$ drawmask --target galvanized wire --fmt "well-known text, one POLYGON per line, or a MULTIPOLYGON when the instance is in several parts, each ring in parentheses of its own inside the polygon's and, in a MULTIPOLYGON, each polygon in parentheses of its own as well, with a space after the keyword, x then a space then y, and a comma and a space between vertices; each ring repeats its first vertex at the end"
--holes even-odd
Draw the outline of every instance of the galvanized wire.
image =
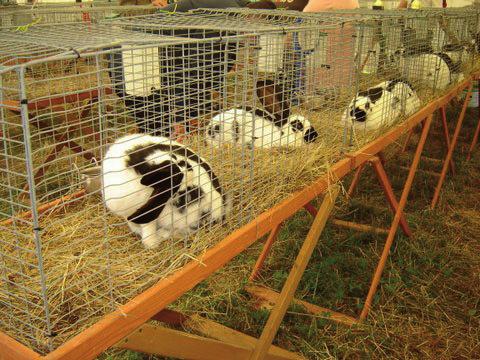
POLYGON ((123 303, 171 273, 259 215, 327 171, 330 163, 338 159, 342 151, 351 150, 379 135, 460 80, 460 73, 467 74, 478 49, 467 46, 475 41, 479 23, 466 12, 455 11, 445 24, 440 11, 374 13, 362 10, 350 13, 311 14, 227 9, 184 14, 161 14, 104 20, 96 24, 31 25, 26 31, 3 30, 0 42, 0 126, 2 144, 0 160, 0 329, 42 353, 48 352, 123 303), (451 50, 450 61, 458 66, 454 72, 438 53, 451 41, 449 31, 458 38, 463 50, 451 50), (95 173, 97 162, 102 166, 103 176, 95 173), (149 211, 158 211, 155 216, 148 218, 149 211))

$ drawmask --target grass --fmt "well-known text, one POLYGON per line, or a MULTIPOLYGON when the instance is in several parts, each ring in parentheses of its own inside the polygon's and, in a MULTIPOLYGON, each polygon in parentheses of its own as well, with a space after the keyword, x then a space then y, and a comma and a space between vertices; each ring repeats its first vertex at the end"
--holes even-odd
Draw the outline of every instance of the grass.
MULTIPOLYGON (((309 314, 299 306, 290 307, 274 343, 301 354, 310 359, 362 359, 366 358, 415 359, 421 358, 450 359, 480 359, 480 180, 480 151, 477 150, 471 162, 465 163, 465 152, 456 151, 457 176, 447 178, 439 204, 435 210, 426 210, 434 190, 435 179, 425 174, 417 173, 407 208, 407 217, 415 236, 410 239, 398 233, 370 314, 366 322, 359 326, 349 328, 309 314)), ((354 232, 327 225, 296 293, 297 298, 352 315, 358 314, 363 304, 372 274, 384 244, 385 236, 354 232)), ((262 243, 257 243, 225 267, 177 301, 172 307, 188 314, 196 313, 253 336, 259 336, 268 316, 268 311, 254 308, 254 300, 243 290, 250 271, 261 248, 262 243)), ((264 267, 259 283, 280 291, 312 220, 306 212, 300 212, 285 225, 264 267)), ((392 219, 390 212, 385 210, 383 194, 377 183, 372 171, 365 171, 357 193, 350 203, 337 203, 336 216, 362 223, 386 227, 392 219)), ((408 164, 407 156, 393 157, 394 149, 390 149, 386 168, 398 198, 407 173, 399 169, 399 163, 408 164)), ((129 351, 111 351, 101 357, 105 359, 162 359, 129 351)), ((425 154, 434 157, 441 157, 440 136, 431 136, 425 154)), ((473 133, 475 113, 470 110, 462 134, 470 139, 473 133)), ((422 162, 420 167, 438 171, 438 165, 422 162)), ((467 142, 460 142, 457 149, 465 149, 467 142)))

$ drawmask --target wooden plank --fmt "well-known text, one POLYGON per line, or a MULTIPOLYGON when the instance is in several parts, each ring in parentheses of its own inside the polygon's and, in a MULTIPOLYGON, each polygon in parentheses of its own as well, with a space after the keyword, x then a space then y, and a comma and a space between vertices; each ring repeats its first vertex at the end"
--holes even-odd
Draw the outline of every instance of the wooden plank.
MULTIPOLYGON (((203 335, 209 337, 231 344, 236 344, 245 348, 253 350, 259 339, 257 339, 232 329, 210 320, 203 318, 197 314, 189 317, 185 324, 186 327, 199 332, 203 335)), ((300 360, 305 358, 299 354, 294 353, 273 345, 268 349, 268 354, 276 356, 283 359, 300 360)))
MULTIPOLYGON (((253 350, 239 345, 229 344, 224 342, 179 331, 159 326, 154 326, 149 324, 145 324, 115 346, 117 347, 150 354, 183 359, 200 360, 216 360, 220 359, 243 360, 248 359, 253 350)), ((264 359, 273 360, 285 360, 285 357, 267 354, 264 359)))
MULTIPOLYGON (((335 321, 346 325, 351 326, 359 322, 353 317, 325 308, 297 299, 293 299, 293 303, 299 305, 303 306, 310 314, 318 315, 323 318, 335 321)), ((272 309, 274 305, 278 299, 279 293, 271 289, 261 286, 249 286, 245 289, 249 293, 262 301, 259 305, 264 308, 268 309, 272 309)))
POLYGON ((194 260, 187 264, 181 269, 170 276, 162 280, 115 311, 111 313, 46 356, 47 359, 92 359, 140 326, 150 318, 186 292, 220 268, 260 238, 265 235, 279 223, 284 221, 293 215, 307 203, 324 192, 332 181, 337 181, 356 168, 370 159, 374 155, 397 140, 410 129, 417 125, 429 114, 436 110, 440 106, 448 102, 470 84, 471 79, 468 79, 451 90, 449 94, 431 103, 405 121, 354 153, 352 157, 342 159, 330 167, 328 174, 320 178, 302 190, 295 193, 274 207, 260 215, 250 223, 233 232, 215 246, 207 251, 198 261, 194 260))
MULTIPOLYGON (((442 125, 445 142, 447 148, 447 152, 450 149, 451 145, 450 137, 447 120, 445 105, 440 108, 441 117, 442 121, 442 125)), ((455 171, 453 159, 450 159, 450 169, 452 173, 452 175, 455 175, 455 171)))
POLYGON ((322 233, 340 190, 339 185, 332 187, 330 191, 326 193, 321 206, 316 217, 298 254, 281 292, 269 317, 260 338, 250 359, 255 360, 259 360, 264 359, 269 349, 287 310, 293 299, 297 288, 314 250, 322 233))
POLYGON ((360 224, 354 222, 346 221, 338 219, 331 219, 330 222, 331 223, 337 226, 343 227, 355 230, 362 232, 366 232, 380 234, 388 234, 390 230, 376 227, 368 225, 360 224))
POLYGON ((40 359, 41 357, 40 355, 7 335, 1 332, 0 333, 0 349, 1 347, 0 356, 0 360, 23 360, 40 359))
MULTIPOLYGON (((185 329, 189 329, 211 338, 232 344, 243 346, 243 347, 253 349, 257 341, 257 339, 222 325, 214 321, 202 317, 196 314, 189 316, 174 310, 166 309, 155 315, 152 319, 185 329)), ((299 360, 304 358, 298 354, 290 352, 281 348, 272 345, 268 352, 278 356, 282 356, 286 359, 299 360)))
POLYGON ((477 126, 475 131, 474 134, 471 144, 470 144, 466 160, 469 161, 478 142, 480 134, 480 118, 479 116, 477 126))
MULTIPOLYGON (((440 177, 440 173, 434 171, 421 169, 418 169, 417 171, 418 173, 422 173, 430 176, 439 178, 440 177)), ((409 171, 410 169, 409 167, 403 166, 402 166, 397 167, 401 170, 405 171, 409 171)))
MULTIPOLYGON (((382 163, 378 157, 373 157, 371 161, 372 164, 385 196, 394 214, 398 211, 398 204, 390 182, 387 175, 382 163)), ((403 213, 400 219, 400 225, 404 233, 407 237, 411 237, 412 233, 408 225, 406 218, 403 213)))
POLYGON ((433 198, 431 204, 431 209, 434 209, 439 200, 440 192, 444 182, 449 166, 451 160, 457 143, 458 138, 465 116, 466 110, 472 94, 473 83, 471 83, 468 90, 461 112, 459 116, 453 136, 448 151, 447 155, 445 159, 439 179, 435 189, 433 198))
POLYGON ((263 265, 265 260, 270 252, 271 248, 276 240, 279 232, 280 232, 282 224, 281 223, 274 227, 271 231, 269 235, 255 264, 251 274, 248 281, 253 281, 258 278, 259 273, 263 265))

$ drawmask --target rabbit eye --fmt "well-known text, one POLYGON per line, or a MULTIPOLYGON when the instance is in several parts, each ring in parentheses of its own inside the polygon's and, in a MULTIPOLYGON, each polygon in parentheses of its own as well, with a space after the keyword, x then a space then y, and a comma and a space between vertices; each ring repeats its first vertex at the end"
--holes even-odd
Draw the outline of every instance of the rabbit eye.
POLYGON ((366 103, 365 108, 367 110, 371 109, 370 108, 370 103, 366 103))
POLYGON ((303 131, 304 127, 302 123, 298 120, 295 120, 290 123, 294 132, 296 132, 303 131))

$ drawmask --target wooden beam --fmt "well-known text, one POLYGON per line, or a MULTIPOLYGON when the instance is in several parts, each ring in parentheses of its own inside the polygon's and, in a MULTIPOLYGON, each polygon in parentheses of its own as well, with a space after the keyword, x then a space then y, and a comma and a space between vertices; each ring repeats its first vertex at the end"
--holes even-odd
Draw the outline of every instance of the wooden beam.
POLYGON ((480 134, 480 118, 479 116, 477 126, 475 131, 474 134, 471 144, 470 144, 466 160, 469 161, 478 142, 480 134))
POLYGON ((1 332, 0 333, 0 360, 27 360, 40 359, 41 357, 40 355, 7 335, 1 332))
MULTIPOLYGON (((426 175, 439 178, 440 177, 440 173, 434 171, 421 169, 418 169, 417 171, 418 173, 422 173, 426 175)), ((409 171, 410 169, 409 167, 403 166, 402 166, 397 167, 401 170, 405 171, 409 171)))
POLYGON ((248 281, 253 281, 258 278, 258 276, 266 258, 270 252, 273 245, 277 238, 282 226, 282 222, 275 227, 271 231, 269 235, 255 264, 251 274, 248 281))
MULTIPOLYGON (((220 341, 159 326, 144 324, 144 325, 117 344, 116 347, 150 354, 183 359, 198 360, 216 360, 220 359, 243 360, 248 359, 252 352, 252 348, 246 348, 240 345, 227 343, 220 341)), ((279 360, 292 359, 292 357, 285 358, 285 357, 272 354, 266 354, 265 359, 272 360, 279 360)))
POLYGON ((454 133, 449 147, 448 152, 443 165, 439 180, 435 189, 433 198, 431 204, 431 209, 434 209, 439 200, 440 192, 444 182, 457 142, 458 138, 465 116, 466 110, 472 94, 473 83, 470 83, 462 109, 458 119, 454 133))
POLYGON ((326 193, 319 211, 295 260, 294 264, 290 272, 274 307, 271 312, 267 322, 253 353, 250 359, 255 360, 259 360, 264 359, 268 351, 288 308, 294 297, 294 294, 297 288, 321 234, 326 224, 328 218, 334 206, 335 202, 340 190, 339 185, 333 187, 326 193))
POLYGON ((366 232, 380 234, 388 234, 390 230, 376 227, 368 225, 360 224, 354 222, 346 221, 338 219, 334 219, 330 220, 330 224, 331 223, 337 226, 338 226, 355 230, 362 232, 366 232))
POLYGON ((403 213, 418 166, 433 118, 433 113, 431 113, 424 122, 423 128, 409 172, 402 193, 395 215, 380 258, 373 276, 364 306, 360 315, 360 320, 364 320, 368 314, 375 294, 381 279, 382 274, 388 258, 391 246, 394 240, 396 232, 401 221, 403 213))
MULTIPOLYGON (((193 315, 184 323, 185 327, 196 331, 205 336, 231 344, 236 344, 245 348, 253 350, 258 341, 258 339, 222 325, 216 322, 204 318, 198 315, 193 315)), ((286 359, 299 360, 305 359, 303 356, 286 350, 276 346, 272 345, 267 353, 286 359)))
MULTIPOLYGON (((239 345, 252 350, 257 342, 257 339, 208 319, 204 318, 197 314, 191 315, 186 315, 180 312, 168 309, 164 309, 153 317, 152 320, 161 321, 171 326, 180 327, 183 329, 189 329, 202 335, 211 338, 222 341, 227 343, 239 345)), ((284 357, 285 359, 300 360, 304 358, 298 354, 290 352, 279 347, 271 345, 269 352, 271 354, 284 357)))
MULTIPOLYGON (((293 299, 293 303, 304 307, 310 314, 317 315, 322 318, 327 319, 350 326, 358 323, 356 318, 325 308, 303 301, 304 300, 293 299)), ((271 289, 261 286, 247 286, 246 291, 262 301, 259 305, 263 308, 271 310, 278 299, 279 293, 271 289)))

